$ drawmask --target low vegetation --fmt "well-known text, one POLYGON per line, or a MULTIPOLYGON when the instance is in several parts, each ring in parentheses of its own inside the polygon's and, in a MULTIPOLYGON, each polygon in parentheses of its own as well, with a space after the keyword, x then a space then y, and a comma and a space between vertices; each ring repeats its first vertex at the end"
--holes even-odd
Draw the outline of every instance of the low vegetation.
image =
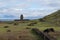
MULTIPOLYGON (((34 24, 34 26, 28 26, 28 24, 30 24, 31 23, 31 21, 25 22, 25 23, 19 23, 18 21, 17 23, 19 23, 19 25, 14 25, 15 22, 11 24, 8 24, 8 23, 2 23, 0 24, 0 37, 2 37, 5 40, 6 39, 7 40, 8 37, 6 37, 6 36, 9 36, 10 37, 11 34, 12 38, 15 38, 15 39, 13 39, 13 40, 15 40, 15 39, 21 39, 23 40, 26 39, 26 40, 38 40, 39 38, 38 36, 35 35, 36 35, 31 33, 31 30, 32 28, 38 28, 39 30, 44 31, 45 29, 47 29, 47 28, 53 28, 55 31, 59 31, 60 30, 60 27, 59 26, 56 26, 54 24, 46 23, 46 22, 41 22, 39 20, 34 20, 37 21, 37 24, 34 24), (25 35, 24 37, 23 35, 25 35), (4 27, 6 27, 4 28, 4 27), (6 29, 6 28, 8 28, 6 29), (23 39, 23 38, 25 38, 23 39), (27 39, 27 38, 29 38, 27 39), (7 26, 8 26, 8 27, 7 26), (21 33, 21 34, 20 34, 21 33), (5 36, 4 35, 5 35, 5 36), (4 37, 3 36, 4 36, 4 37), (4 38, 5 37, 5 38, 4 38)), ((10 38, 9 38, 10 39, 10 38)), ((41 38, 40 39, 41 39, 41 38)), ((59 39, 59 38, 58 38, 59 39)), ((12 39, 11 40, 12 40, 12 39)))
MULTIPOLYGON (((11 21, 7 22, 1 22, 0 25, 0 40, 39 40, 39 37, 34 34, 31 33, 31 29, 34 28, 36 28, 43 32, 45 29, 53 28, 55 32, 55 33, 50 33, 48 34, 52 37, 51 35, 54 35, 55 38, 55 34, 56 34, 57 40, 60 40, 60 16, 59 18, 60 14, 60 10, 52 14, 38 20, 34 20, 26 21, 18 21, 20 22, 16 21, 18 22, 14 21, 10 22, 11 21)), ((41 39, 41 38, 40 37, 40 39, 41 39)))
POLYGON ((52 24, 55 24, 56 26, 60 26, 60 10, 57 11, 47 16, 42 19, 43 20, 52 24))

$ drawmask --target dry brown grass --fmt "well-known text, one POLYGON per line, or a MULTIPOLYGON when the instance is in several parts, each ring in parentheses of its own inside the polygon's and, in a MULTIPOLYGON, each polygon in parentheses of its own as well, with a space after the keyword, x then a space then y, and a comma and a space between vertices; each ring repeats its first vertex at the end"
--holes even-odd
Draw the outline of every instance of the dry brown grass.
POLYGON ((60 32, 56 31, 57 32, 50 32, 49 35, 51 38, 56 38, 54 39, 60 40, 60 32))
POLYGON ((7 32, 4 34, 0 35, 0 40, 37 40, 37 38, 33 36, 30 32, 31 31, 26 29, 21 31, 15 32, 7 32))
MULTIPOLYGON (((43 30, 47 28, 52 28, 50 27, 54 28, 54 29, 59 31, 60 29, 60 27, 56 27, 48 25, 45 23, 41 23, 41 22, 33 26, 26 26, 31 22, 25 23, 20 23, 20 21, 18 25, 14 25, 14 23, 10 24, 6 23, 0 23, 0 40, 38 40, 37 36, 33 35, 30 30, 30 28, 37 28, 43 31, 43 30), (10 26, 8 28, 4 28, 4 26, 10 26), (11 30, 11 32, 7 32, 7 30, 11 30), (27 27, 28 27, 28 28, 27 29, 27 27)), ((57 34, 58 36, 58 33, 57 34)), ((52 34, 51 33, 51 35, 52 35, 52 34)))

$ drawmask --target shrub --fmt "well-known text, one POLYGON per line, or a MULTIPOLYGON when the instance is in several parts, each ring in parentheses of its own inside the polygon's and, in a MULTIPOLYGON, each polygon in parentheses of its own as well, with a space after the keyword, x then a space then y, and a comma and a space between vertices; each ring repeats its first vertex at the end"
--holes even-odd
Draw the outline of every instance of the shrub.
POLYGON ((49 33, 50 32, 49 29, 46 29, 42 32, 46 33, 44 32, 49 33))
POLYGON ((14 25, 18 25, 18 23, 14 23, 14 25))
POLYGON ((31 29, 28 27, 26 27, 26 29, 31 29))
POLYGON ((21 36, 18 37, 21 38, 21 36))
POLYGON ((45 22, 45 20, 41 18, 42 19, 38 19, 40 20, 38 21, 45 22))
POLYGON ((8 28, 10 26, 4 26, 4 28, 8 28))
POLYGON ((7 30, 7 32, 11 32, 11 30, 7 30))
POLYGON ((29 24, 27 25, 29 26, 33 26, 35 25, 31 23, 29 24))
POLYGON ((33 22, 27 25, 30 26, 35 26, 33 25, 38 23, 37 22, 33 22))

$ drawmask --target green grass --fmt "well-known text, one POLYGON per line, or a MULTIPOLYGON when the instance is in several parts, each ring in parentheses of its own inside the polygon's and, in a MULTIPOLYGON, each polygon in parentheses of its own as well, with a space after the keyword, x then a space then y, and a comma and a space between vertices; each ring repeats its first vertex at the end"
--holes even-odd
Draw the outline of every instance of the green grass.
POLYGON ((55 25, 44 22, 39 22, 33 26, 27 26, 30 22, 26 23, 19 23, 18 25, 10 24, 6 24, 4 23, 0 24, 0 32, 2 32, 8 29, 15 31, 17 31, 25 29, 27 27, 33 28, 37 28, 41 30, 44 30, 48 28, 53 28, 57 31, 59 31, 60 29, 60 27, 56 26, 55 25), (4 28, 4 26, 9 26, 9 28, 4 28))
POLYGON ((53 13, 48 15, 43 18, 42 19, 47 22, 50 22, 52 24, 56 24, 54 25, 60 26, 60 10, 59 10, 55 12, 53 12, 53 13))
MULTIPOLYGON (((29 23, 31 23, 32 21, 26 22, 26 23, 20 23, 18 25, 14 25, 14 23, 11 24, 8 24, 8 23, 0 23, 0 36, 1 34, 5 34, 7 31, 8 29, 11 30, 11 32, 15 33, 15 32, 21 31, 27 28, 26 27, 29 27, 29 28, 37 28, 42 31, 48 28, 54 28, 55 31, 60 31, 60 27, 59 26, 55 26, 55 25, 49 23, 46 23, 46 22, 39 22, 39 21, 37 21, 37 24, 35 24, 34 26, 27 26, 29 23), (4 28, 4 26, 9 26, 9 28, 4 28)), ((33 21, 34 23, 37 20, 33 21)), ((60 39, 60 38, 57 38, 60 39)), ((34 35, 33 35, 34 36, 34 35)), ((60 37, 60 36, 59 37, 60 37)))
POLYGON ((38 22, 35 26, 31 26, 31 28, 37 28, 41 30, 44 30, 48 28, 53 28, 57 31, 59 31, 60 29, 60 27, 58 26, 53 25, 55 24, 51 24, 44 22, 38 22))

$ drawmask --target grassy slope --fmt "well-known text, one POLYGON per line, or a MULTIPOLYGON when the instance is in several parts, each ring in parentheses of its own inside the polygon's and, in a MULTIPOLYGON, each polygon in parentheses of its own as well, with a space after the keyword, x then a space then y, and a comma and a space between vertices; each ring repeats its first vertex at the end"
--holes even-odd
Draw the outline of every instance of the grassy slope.
MULTIPOLYGON (((5 31, 10 30, 11 30, 12 35, 13 34, 16 34, 17 36, 17 33, 24 30, 25 29, 27 28, 25 27, 36 28, 37 28, 41 30, 42 31, 48 28, 54 28, 56 32, 57 31, 60 31, 60 27, 58 26, 57 26, 58 25, 60 25, 60 10, 56 12, 43 18, 46 22, 41 22, 37 20, 32 20, 28 22, 24 23, 18 23, 18 25, 14 25, 14 23, 10 24, 7 23, 9 22, 5 23, 0 23, 0 38, 2 34, 3 35, 4 33, 4 36, 7 32, 5 31), (36 22, 38 23, 33 26, 26 26, 30 23, 32 22, 36 22), (9 26, 9 28, 4 28, 4 26, 9 26), (56 24, 58 24, 56 25, 54 25, 56 24)), ((29 31, 28 35, 29 34, 28 36, 31 37, 32 37, 32 39, 36 39, 36 36, 32 35, 30 31, 29 29, 27 32, 29 31), (30 36, 30 35, 31 35, 32 36, 30 36)), ((59 35, 58 40, 60 37, 59 35)), ((27 34, 26 32, 25 36, 27 34)), ((27 38, 28 38, 29 37, 27 37, 27 38)), ((37 37, 37 39, 38 39, 38 38, 37 37)), ((30 39, 31 39, 31 38, 30 38, 30 39)))
POLYGON ((44 20, 51 23, 52 24, 54 24, 60 26, 60 10, 57 11, 43 18, 44 20))
MULTIPOLYGON (((36 20, 34 21, 38 23, 33 26, 30 26, 31 28, 37 28, 41 30, 44 30, 48 28, 53 28, 57 31, 59 31, 60 29, 60 27, 50 23, 45 22, 41 22, 38 20, 36 20)), ((29 26, 28 26, 28 27, 29 27, 29 26)))
MULTIPOLYGON (((12 35, 14 35, 16 38, 19 34, 20 35, 24 37, 21 37, 23 38, 22 39, 26 37, 26 38, 30 38, 27 40, 36 40, 34 39, 38 40, 39 38, 38 39, 35 35, 31 34, 31 31, 30 33, 31 30, 28 30, 27 32, 26 27, 33 28, 37 28, 41 30, 42 31, 48 28, 54 28, 56 32, 57 31, 60 31, 60 27, 58 26, 57 25, 59 25, 60 25, 60 10, 56 12, 43 18, 46 22, 41 22, 37 20, 32 20, 26 23, 19 23, 18 25, 14 25, 14 23, 10 24, 7 23, 9 22, 5 23, 0 23, 0 38, 1 36, 5 38, 7 34, 7 37, 9 35, 10 37, 10 34, 12 35), (36 22, 38 23, 33 26, 26 26, 30 23, 32 22, 36 22), (6 31, 8 30, 11 30, 11 33, 9 33, 11 34, 8 33, 6 31), (9 26, 9 28, 4 28, 4 26, 9 26), (53 24, 58 24, 56 25, 55 25, 53 24), (26 30, 26 34, 25 32, 26 30), (23 36, 23 35, 25 35, 25 36, 23 36), (20 33, 21 31, 21 34, 20 33), (27 36, 27 34, 28 34, 28 35, 27 36)), ((58 36, 58 40, 60 39, 60 36, 58 36)), ((5 40, 4 38, 3 40, 5 40)), ((59 33, 59 35, 60 35, 60 34, 59 33)))
POLYGON ((37 21, 39 22, 34 26, 30 27, 33 28, 37 28, 41 30, 42 31, 48 28, 55 28, 53 29, 57 32, 55 33, 52 34, 51 32, 52 37, 53 36, 57 35, 56 36, 57 40, 60 40, 60 26, 57 26, 53 24, 46 22, 41 22, 37 21))

